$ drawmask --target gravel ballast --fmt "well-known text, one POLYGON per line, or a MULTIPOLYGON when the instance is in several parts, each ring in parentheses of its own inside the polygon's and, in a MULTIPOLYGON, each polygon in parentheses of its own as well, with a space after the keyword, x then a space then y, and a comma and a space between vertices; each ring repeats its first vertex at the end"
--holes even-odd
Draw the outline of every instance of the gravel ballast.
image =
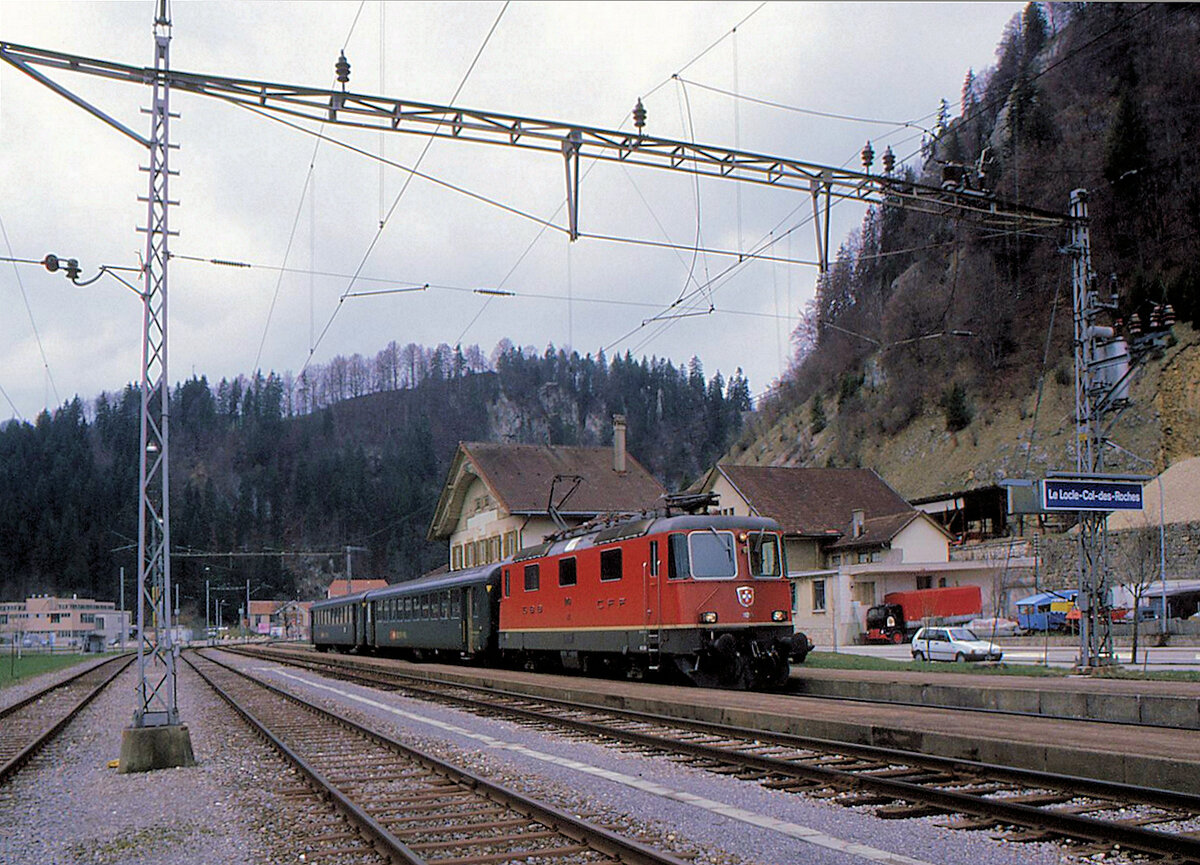
MULTIPOLYGON (((873 862, 954 865, 1048 865, 1079 861, 1054 844, 994 842, 987 833, 946 830, 944 817, 881 821, 870 810, 778 791, 683 764, 418 701, 262 661, 223 654, 223 659, 383 730, 401 740, 500 783, 702 865, 847 865, 873 862)), ((124 776, 107 765, 119 755, 121 732, 132 716, 134 672, 131 668, 0 793, 0 863, 174 865, 185 863, 295 863, 307 861, 308 835, 331 830, 329 814, 280 760, 183 664, 179 667, 180 714, 190 730, 197 766, 124 776)), ((346 864, 371 860, 351 855, 346 864)), ((1121 862, 1109 853, 1103 862, 1121 862)))

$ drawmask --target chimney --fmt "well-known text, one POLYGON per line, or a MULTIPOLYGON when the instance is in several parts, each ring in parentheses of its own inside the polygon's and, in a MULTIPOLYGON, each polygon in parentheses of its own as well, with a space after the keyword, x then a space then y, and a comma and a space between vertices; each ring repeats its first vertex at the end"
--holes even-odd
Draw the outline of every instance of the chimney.
POLYGON ((626 420, 624 415, 616 413, 613 417, 613 470, 618 473, 624 473, 626 469, 626 420))
POLYGON ((865 511, 862 509, 854 509, 852 512, 852 537, 857 538, 861 537, 864 531, 865 511))

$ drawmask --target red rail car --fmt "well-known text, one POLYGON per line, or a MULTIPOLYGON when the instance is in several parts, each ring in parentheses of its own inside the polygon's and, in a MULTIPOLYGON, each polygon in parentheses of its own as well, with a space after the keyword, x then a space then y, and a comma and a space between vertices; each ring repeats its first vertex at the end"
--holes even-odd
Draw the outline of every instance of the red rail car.
POLYGON ((804 634, 793 632, 791 598, 779 526, 770 519, 693 513, 673 514, 669 511, 602 525, 585 526, 523 551, 503 564, 499 620, 499 650, 503 656, 532 663, 549 660, 569 668, 637 675, 671 665, 697 685, 742 688, 777 688, 788 680, 790 659, 802 661, 811 645, 804 634))

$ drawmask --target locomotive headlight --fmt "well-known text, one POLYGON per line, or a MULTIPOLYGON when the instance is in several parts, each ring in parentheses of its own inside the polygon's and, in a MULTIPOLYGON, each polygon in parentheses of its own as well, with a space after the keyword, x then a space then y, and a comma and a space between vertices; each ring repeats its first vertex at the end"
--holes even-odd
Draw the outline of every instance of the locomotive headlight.
POLYGON ((782 610, 773 610, 771 616, 772 622, 781 622, 786 621, 787 616, 786 611, 782 610))
POLYGON ((713 624, 717 623, 718 619, 717 613, 714 611, 706 611, 701 613, 700 618, 700 622, 706 624, 713 624))

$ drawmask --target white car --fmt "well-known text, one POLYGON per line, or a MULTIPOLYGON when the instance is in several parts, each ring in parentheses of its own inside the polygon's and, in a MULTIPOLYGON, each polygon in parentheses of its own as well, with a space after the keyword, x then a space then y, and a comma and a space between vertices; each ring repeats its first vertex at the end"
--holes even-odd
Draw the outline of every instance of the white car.
POLYGON ((979 639, 973 631, 964 627, 922 627, 914 636, 911 643, 912 656, 915 660, 976 661, 999 661, 1002 657, 1002 651, 1000 647, 986 640, 979 639))

